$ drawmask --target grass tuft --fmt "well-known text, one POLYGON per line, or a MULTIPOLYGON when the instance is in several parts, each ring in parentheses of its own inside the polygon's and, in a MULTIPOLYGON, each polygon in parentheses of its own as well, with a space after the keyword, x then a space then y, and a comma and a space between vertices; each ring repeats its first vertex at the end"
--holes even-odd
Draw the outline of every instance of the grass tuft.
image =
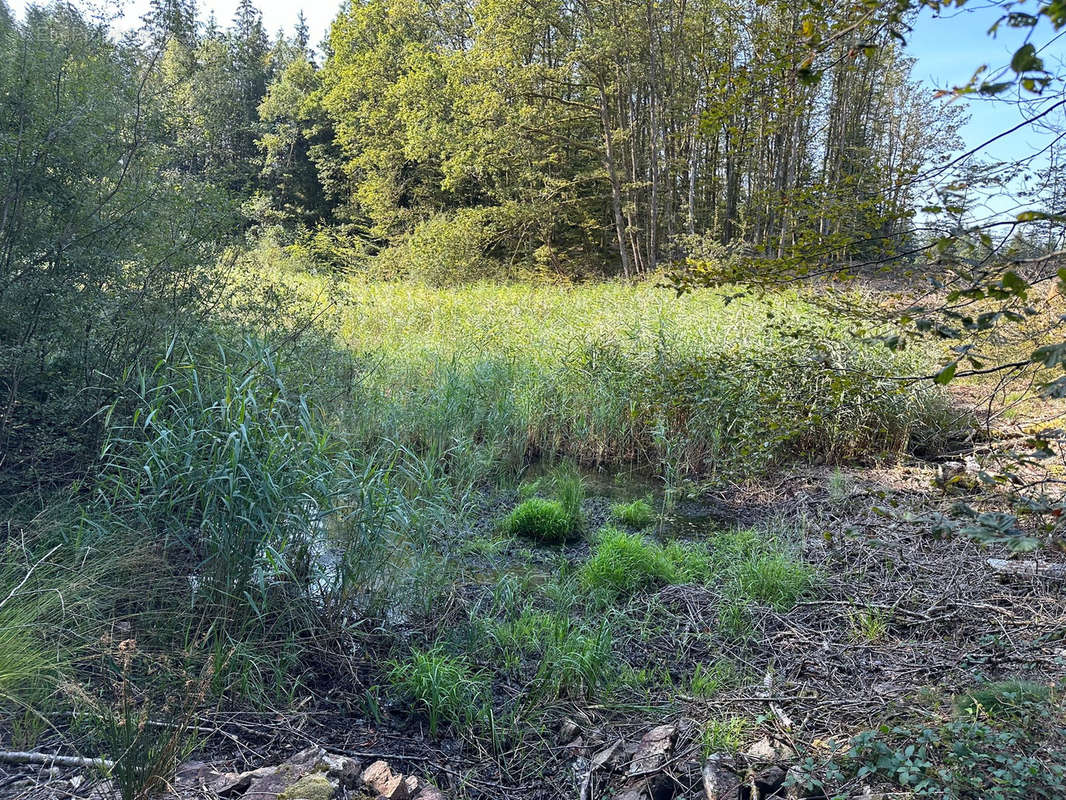
POLYGON ((547 543, 562 543, 571 535, 571 520, 562 504, 557 501, 534 497, 519 504, 504 521, 502 527, 504 533, 513 536, 519 536, 547 543))
POLYGON ((733 754, 740 750, 744 743, 744 739, 751 726, 751 722, 743 717, 736 716, 719 719, 711 719, 703 727, 700 739, 704 758, 716 753, 724 753, 733 754))
POLYGON ((710 558, 703 546, 673 542, 664 547, 635 533, 629 533, 613 527, 606 527, 600 531, 593 556, 583 565, 579 574, 580 581, 586 590, 612 597, 628 594, 641 589, 656 585, 704 581, 710 576, 710 558))
POLYGON ((438 647, 427 651, 413 650, 408 660, 393 662, 387 676, 394 689, 410 698, 427 712, 430 736, 436 736, 442 722, 472 728, 488 715, 487 686, 483 679, 474 673, 465 659, 447 654, 438 647))
POLYGON ((655 515, 652 507, 645 499, 638 499, 628 503, 618 503, 611 506, 610 511, 613 518, 617 521, 630 527, 639 529, 646 527, 654 521, 655 515))
POLYGON ((781 552, 764 553, 740 565, 737 573, 739 584, 743 594, 756 602, 770 606, 779 611, 784 611, 794 607, 797 601, 814 585, 814 573, 809 566, 781 552))

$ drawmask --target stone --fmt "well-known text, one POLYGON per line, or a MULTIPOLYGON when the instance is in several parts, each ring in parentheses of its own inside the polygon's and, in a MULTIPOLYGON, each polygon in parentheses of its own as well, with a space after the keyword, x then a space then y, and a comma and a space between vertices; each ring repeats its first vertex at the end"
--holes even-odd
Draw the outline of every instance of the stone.
POLYGON ((769 796, 781 788, 785 781, 786 775, 786 771, 779 766, 773 765, 759 772, 755 777, 755 784, 762 796, 769 796))
POLYGON ((404 775, 393 772, 388 763, 382 760, 374 762, 364 770, 361 776, 362 781, 368 789, 387 800, 406 800, 408 796, 407 791, 407 786, 404 782, 404 775))
POLYGON ((738 799, 741 782, 733 769, 732 761, 726 755, 719 753, 711 756, 706 760, 702 769, 703 794, 705 800, 734 800, 738 799))
POLYGON ((254 781, 277 773, 278 767, 270 766, 240 773, 226 773, 220 775, 208 785, 211 792, 222 797, 226 797, 244 793, 254 781))
POLYGON ((328 776, 337 780, 341 787, 346 788, 353 786, 357 783, 361 772, 361 762, 357 759, 341 755, 327 753, 321 757, 320 766, 324 767, 328 776))
POLYGON ((590 772, 600 768, 612 769, 620 765, 620 763, 625 753, 624 743, 622 739, 618 739, 610 745, 596 753, 591 759, 589 769, 590 772))
POLYGON ((410 775, 403 778, 408 797, 412 797, 416 795, 421 785, 419 780, 416 776, 410 775))
POLYGON ((278 796, 278 800, 332 800, 338 789, 338 784, 330 780, 324 772, 313 772, 300 778, 281 792, 278 796))
POLYGON ((744 755, 752 762, 761 764, 781 762, 790 760, 795 757, 794 751, 786 745, 774 742, 768 737, 764 736, 745 751, 744 755))
POLYGON ((660 768, 667 760, 677 734, 677 726, 668 724, 655 727, 645 734, 638 746, 629 770, 629 775, 647 774, 660 768))
POLYGON ((437 788, 431 785, 424 784, 413 800, 445 800, 445 795, 437 788))
POLYGON ((559 729, 558 744, 563 745, 568 744, 580 735, 581 729, 579 725, 571 719, 565 719, 559 729))

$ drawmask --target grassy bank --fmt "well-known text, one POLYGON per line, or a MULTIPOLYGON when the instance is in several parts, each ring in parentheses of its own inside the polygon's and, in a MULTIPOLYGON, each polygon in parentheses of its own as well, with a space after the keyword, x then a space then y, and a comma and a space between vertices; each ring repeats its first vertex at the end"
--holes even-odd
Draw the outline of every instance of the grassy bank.
POLYGON ((337 343, 357 357, 359 391, 348 409, 337 409, 343 427, 364 441, 391 437, 427 457, 479 476, 509 471, 537 454, 562 455, 587 464, 638 464, 669 480, 700 476, 713 480, 758 475, 791 459, 819 462, 843 462, 938 448, 959 424, 941 391, 895 378, 927 373, 935 361, 930 351, 891 352, 880 344, 857 341, 848 326, 791 292, 729 300, 729 292, 701 291, 680 297, 650 284, 603 283, 574 287, 551 285, 479 285, 442 290, 412 284, 351 281, 331 285, 325 278, 274 269, 265 274, 289 288, 307 314, 329 316, 337 343))

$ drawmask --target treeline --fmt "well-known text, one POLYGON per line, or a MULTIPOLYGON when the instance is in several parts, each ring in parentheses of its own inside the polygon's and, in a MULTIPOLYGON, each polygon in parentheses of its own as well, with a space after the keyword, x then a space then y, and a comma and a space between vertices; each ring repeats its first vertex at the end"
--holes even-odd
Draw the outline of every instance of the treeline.
POLYGON ((931 92, 909 79, 909 66, 887 25, 847 25, 856 9, 808 3, 700 0, 503 3, 495 0, 370 0, 344 5, 316 56, 303 20, 293 33, 269 37, 251 0, 243 0, 229 28, 199 22, 193 0, 156 0, 140 38, 143 51, 160 62, 153 74, 174 153, 186 171, 238 195, 246 225, 336 267, 373 269, 382 276, 413 275, 439 284, 539 268, 571 275, 646 274, 683 255, 722 257, 735 251, 778 258, 824 256, 843 261, 899 247, 916 204, 915 179, 921 167, 954 146, 957 118, 931 102, 931 92), (810 59, 813 24, 820 30, 852 29, 810 59))

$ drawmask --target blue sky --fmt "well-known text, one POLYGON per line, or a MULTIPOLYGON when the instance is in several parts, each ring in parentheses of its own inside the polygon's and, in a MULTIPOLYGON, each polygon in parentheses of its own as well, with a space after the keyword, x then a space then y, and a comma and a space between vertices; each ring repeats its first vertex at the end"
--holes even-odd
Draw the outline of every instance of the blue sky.
MULTIPOLYGON (((908 52, 917 59, 912 76, 934 87, 949 89, 967 82, 979 66, 986 63, 993 71, 1008 64, 1014 51, 1025 42, 1026 31, 1001 26, 993 39, 987 32, 1002 14, 1002 10, 982 2, 970 2, 962 9, 954 9, 936 17, 926 8, 920 13, 908 42, 908 52)), ((962 132, 967 147, 976 146, 1018 123, 1022 118, 1016 108, 1006 103, 977 99, 953 100, 963 103, 972 117, 962 132)), ((1045 144, 1043 138, 1028 131, 1021 131, 991 145, 988 152, 991 157, 1006 159, 1038 149, 1045 144)), ((1049 62, 1061 60, 1066 53, 1061 41, 1055 41, 1041 55, 1049 62)), ((1046 23, 1040 27, 1033 40, 1036 44, 1050 38, 1050 28, 1046 23)))

